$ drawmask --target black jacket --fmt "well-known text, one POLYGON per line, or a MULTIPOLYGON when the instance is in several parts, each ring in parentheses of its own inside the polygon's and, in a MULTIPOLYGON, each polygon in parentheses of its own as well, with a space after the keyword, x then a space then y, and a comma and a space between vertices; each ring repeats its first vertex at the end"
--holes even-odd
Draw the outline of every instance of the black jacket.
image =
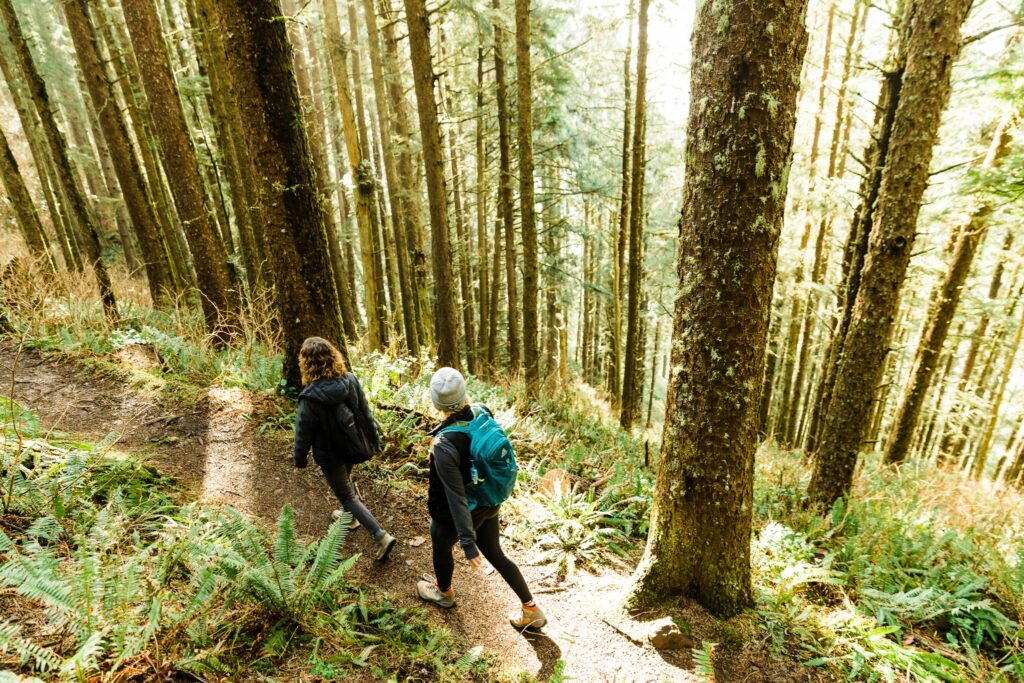
POLYGON ((315 381, 304 387, 299 396, 297 410, 293 454, 296 467, 306 467, 308 454, 311 446, 315 461, 322 467, 347 462, 346 453, 342 452, 340 444, 345 442, 338 434, 339 427, 334 417, 334 410, 337 405, 344 402, 354 414, 356 423, 374 452, 380 450, 380 441, 378 429, 359 381, 351 372, 340 377, 315 381))
POLYGON ((429 469, 428 510, 432 519, 442 524, 455 528, 460 544, 469 560, 478 555, 475 530, 481 522, 497 513, 497 508, 478 507, 470 511, 465 491, 471 480, 471 461, 470 438, 466 433, 456 432, 439 434, 442 429, 457 421, 471 421, 474 416, 471 408, 467 406, 458 412, 451 415, 437 428, 430 432, 435 437, 432 442, 429 469))

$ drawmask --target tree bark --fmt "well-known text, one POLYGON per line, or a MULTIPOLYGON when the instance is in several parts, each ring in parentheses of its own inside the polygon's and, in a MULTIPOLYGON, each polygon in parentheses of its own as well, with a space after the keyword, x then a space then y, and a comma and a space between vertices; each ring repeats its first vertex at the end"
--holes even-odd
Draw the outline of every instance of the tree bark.
POLYGON ((48 246, 46 236, 37 211, 14 156, 8 143, 6 135, 0 129, 0 180, 6 190, 20 231, 28 248, 34 257, 45 260, 51 269, 55 267, 48 246))
POLYGON ((538 300, 538 247, 535 206, 533 139, 532 74, 530 47, 531 33, 530 0, 515 0, 516 56, 517 128, 521 225, 520 229, 523 252, 523 355, 527 392, 535 395, 539 388, 538 300))
POLYGON ((87 204, 80 180, 70 162, 66 140, 57 127, 54 110, 45 84, 36 67, 11 0, 0 0, 0 16, 6 26, 16 60, 41 122, 51 157, 57 167, 55 174, 63 185, 64 193, 68 200, 70 212, 81 229, 87 257, 93 268, 105 314, 110 322, 116 324, 118 317, 117 304, 106 267, 102 260, 100 242, 96 224, 87 204))
POLYGON ((460 359, 459 329, 449 243, 448 209, 443 157, 434 87, 434 76, 429 35, 429 21, 424 0, 404 0, 409 30, 410 51, 412 62, 430 210, 432 246, 432 266, 435 290, 434 333, 439 364, 458 368, 461 364, 460 359))
POLYGON ((609 342, 609 360, 608 387, 613 406, 617 406, 622 398, 622 304, 625 297, 625 284, 627 237, 629 233, 631 198, 631 173, 632 117, 631 71, 633 34, 632 29, 635 6, 635 0, 630 0, 627 18, 628 25, 627 42, 623 64, 623 129, 621 159, 621 185, 617 223, 613 221, 614 231, 614 247, 611 285, 611 332, 609 342))
POLYGON ((392 215, 393 235, 402 305, 402 317, 406 348, 414 356, 418 356, 420 343, 413 296, 414 292, 405 225, 407 221, 405 214, 407 210, 400 189, 402 181, 394 151, 392 124, 385 92, 384 76, 376 14, 372 0, 363 0, 363 10, 366 23, 375 99, 380 132, 384 164, 392 215))
POLYGON ((941 120, 950 95, 952 70, 960 49, 960 32, 972 0, 921 0, 908 3, 907 11, 914 14, 909 24, 906 71, 894 121, 891 144, 874 213, 877 229, 873 230, 847 337, 840 357, 832 397, 825 417, 809 493, 812 503, 825 510, 850 491, 862 439, 867 428, 875 390, 881 380, 888 344, 899 302, 899 293, 913 248, 922 197, 929 179, 929 167, 941 120))
POLYGON ((246 118, 245 138, 250 157, 260 170, 257 183, 262 230, 275 282, 273 301, 283 335, 284 377, 291 388, 302 385, 297 354, 305 337, 322 335, 344 351, 345 346, 335 285, 329 258, 323 204, 318 200, 316 183, 302 117, 301 104, 292 66, 292 56, 278 0, 201 0, 213 6, 225 41, 227 63, 232 77, 234 99, 246 118))
POLYGON ((476 160, 475 201, 477 224, 477 255, 479 318, 477 345, 477 352, 481 367, 486 372, 492 371, 488 351, 490 344, 490 327, 488 319, 491 293, 488 268, 487 210, 486 205, 487 191, 486 176, 487 160, 484 141, 485 135, 484 131, 486 122, 484 104, 484 48, 479 46, 477 52, 476 122, 475 127, 476 160))
MULTIPOLYGON (((494 50, 497 112, 499 135, 499 207, 504 229, 507 313, 508 321, 508 349, 510 370, 515 374, 520 368, 520 331, 518 290, 516 278, 516 258, 512 192, 510 125, 511 117, 507 101, 505 69, 505 31, 499 19, 494 25, 494 50)), ((492 7, 500 12, 500 0, 492 0, 492 7)))
POLYGON ((626 345, 620 416, 620 425, 628 431, 637 417, 642 397, 636 381, 638 370, 642 373, 642 359, 643 351, 640 330, 641 275, 643 268, 642 246, 645 212, 644 192, 645 188, 646 88, 647 83, 648 23, 649 0, 639 0, 635 117, 631 155, 631 176, 629 222, 628 296, 626 345))
POLYGON ((137 233, 144 259, 150 293, 154 304, 159 305, 167 301, 173 286, 172 274, 155 215, 148 199, 142 172, 131 148, 127 129, 119 107, 108 105, 116 100, 103 68, 93 30, 88 17, 87 0, 68 0, 63 7, 69 31, 85 77, 91 100, 99 118, 99 123, 117 175, 127 209, 137 233))
MULTIPOLYGON (((974 206, 967 223, 960 231, 953 257, 940 290, 926 322, 911 374, 898 407, 885 446, 884 463, 891 464, 902 462, 908 454, 913 430, 917 423, 954 315, 958 305, 962 289, 969 273, 977 250, 987 232, 987 222, 994 208, 990 199, 981 199, 974 206)), ((1004 119, 999 125, 982 167, 988 169, 997 167, 1009 151, 1012 138, 1010 131, 1012 116, 1004 119)))
POLYGON ((691 99, 686 148, 687 164, 680 229, 678 271, 680 293, 675 302, 670 383, 662 449, 647 547, 636 572, 632 603, 643 604, 680 594, 694 598, 716 615, 730 616, 752 605, 750 562, 754 454, 757 428, 758 388, 764 373, 765 344, 792 148, 799 74, 807 42, 804 3, 772 0, 758 3, 731 1, 701 4, 697 12, 692 41, 691 99), (732 31, 720 30, 726 16, 732 31))
POLYGON ((160 143, 159 149, 194 263, 201 302, 208 331, 221 342, 226 342, 229 335, 229 326, 237 310, 237 298, 233 289, 224 246, 218 238, 206 197, 198 162, 161 34, 161 30, 154 0, 135 0, 123 4, 125 19, 139 63, 143 83, 153 116, 159 117, 155 130, 160 143))

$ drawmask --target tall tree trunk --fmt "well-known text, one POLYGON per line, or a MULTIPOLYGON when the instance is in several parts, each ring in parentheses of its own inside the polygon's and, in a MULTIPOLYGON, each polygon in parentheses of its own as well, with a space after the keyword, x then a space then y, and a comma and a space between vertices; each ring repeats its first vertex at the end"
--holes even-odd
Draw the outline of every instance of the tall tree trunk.
POLYGON ((383 285, 381 273, 375 263, 373 231, 371 212, 375 203, 375 182, 364 160, 357 127, 356 111, 351 87, 349 83, 348 48, 342 36, 337 8, 337 0, 324 0, 324 16, 325 38, 341 111, 345 145, 355 195, 356 213, 360 244, 360 257, 363 273, 363 299, 367 317, 368 341, 371 349, 381 349, 385 335, 379 313, 381 304, 377 299, 383 285))
POLYGON ((376 174, 375 163, 364 99, 362 81, 363 76, 360 51, 358 44, 358 22, 355 3, 347 1, 349 30, 348 52, 351 57, 351 74, 354 97, 354 111, 360 154, 358 185, 367 202, 371 245, 371 260, 373 272, 374 300, 377 308, 375 316, 381 347, 386 347, 389 343, 390 332, 389 309, 386 295, 387 271, 381 242, 384 216, 380 208, 379 182, 376 174))
POLYGON ((201 302, 208 331, 221 341, 226 343, 229 331, 227 327, 237 310, 237 299, 232 287, 226 252, 218 237, 207 202, 198 162, 161 35, 161 30, 154 0, 135 0, 123 4, 125 19, 139 62, 142 80, 152 112, 159 117, 155 130, 160 143, 159 149, 194 263, 201 302))
POLYGON ((486 179, 487 160, 484 141, 486 120, 484 106, 484 48, 479 46, 477 52, 476 122, 475 127, 476 158, 475 201, 477 224, 479 311, 479 325, 476 351, 485 372, 492 372, 488 350, 490 346, 490 325, 488 321, 491 294, 488 270, 487 210, 486 205, 487 190, 486 179))
POLYGON ((403 214, 407 248, 409 249, 414 310, 417 326, 417 334, 420 345, 432 345, 431 328, 428 323, 429 309, 428 282, 424 250, 422 225, 423 215, 420 185, 420 160, 412 142, 414 133, 408 112, 408 106, 399 66, 398 44, 389 0, 380 0, 381 14, 383 20, 383 64, 391 108, 394 119, 394 137, 398 150, 399 177, 403 179, 400 195, 404 208, 403 214))
POLYGON ((101 129, 114 166, 126 205, 137 234, 144 259, 150 293, 155 305, 166 302, 173 285, 170 266, 153 209, 149 202, 141 169, 131 147, 127 129, 119 107, 108 105, 117 100, 105 74, 88 14, 87 0, 69 0, 62 4, 68 27, 87 85, 90 97, 98 115, 101 129))
POLYGON ((758 437, 763 440, 773 439, 775 434, 771 424, 770 415, 774 383, 776 379, 776 368, 778 356, 781 351, 778 336, 781 325, 780 316, 770 312, 770 319, 768 337, 769 346, 766 352, 765 371, 761 386, 761 394, 758 412, 758 437))
POLYGON ((538 317, 538 247, 535 208, 533 141, 532 74, 530 47, 531 33, 530 0, 515 0, 517 121, 521 226, 521 237, 523 249, 523 356, 527 391, 534 395, 538 392, 539 372, 538 317))
POLYGON ((632 104, 631 81, 632 42, 633 36, 632 29, 635 5, 635 0, 630 0, 627 18, 628 24, 627 43, 623 64, 623 101, 624 105, 621 162, 621 185, 617 223, 613 221, 615 232, 611 289, 611 331, 609 349, 609 363, 608 388, 614 406, 620 403, 622 395, 622 304, 625 298, 625 280, 627 237, 629 232, 631 197, 631 185, 632 104))
POLYGON ((377 17, 372 0, 363 0, 363 10, 366 23, 374 91, 389 198, 391 206, 394 247, 396 258, 402 309, 402 317, 406 348, 414 356, 418 356, 420 343, 413 296, 414 287, 409 258, 406 229, 406 203, 400 189, 402 182, 394 150, 392 126, 384 84, 384 74, 377 23, 377 17))
MULTIPOLYGON (((978 445, 975 457, 971 465, 970 474, 972 479, 979 480, 984 473, 988 458, 988 454, 999 419, 1003 401, 1008 383, 1013 373, 1015 360, 1019 352, 1024 332, 1024 315, 1017 322, 1015 335, 1009 346, 1003 366, 997 381, 997 387, 991 402, 990 414, 978 445)), ((1015 298, 1020 299, 1020 294, 1015 298)))
MULTIPOLYGON (((811 276, 812 287, 806 288, 804 297, 794 296, 794 310, 790 331, 793 336, 792 351, 800 350, 794 356, 795 363, 786 376, 789 399, 783 403, 785 437, 785 444, 794 445, 798 440, 798 422, 809 353, 810 331, 815 319, 815 286, 820 283, 821 269, 824 262, 821 255, 824 236, 824 223, 819 226, 815 247, 815 255, 811 276)), ((821 132, 825 110, 826 98, 831 59, 832 38, 837 1, 833 0, 828 8, 821 72, 812 132, 811 148, 808 160, 808 176, 807 197, 805 203, 805 230, 799 254, 798 276, 794 284, 803 287, 806 248, 812 229, 812 218, 811 205, 816 189, 817 169, 821 132)))
POLYGON ((87 257, 94 270, 105 314, 113 324, 118 320, 117 304, 106 267, 102 260, 99 236, 96 224, 87 204, 80 180, 70 162, 66 140, 56 125, 54 109, 45 84, 36 67, 11 0, 0 0, 0 16, 7 28, 15 59, 26 83, 42 125, 51 157, 56 166, 56 175, 63 186, 64 193, 68 200, 70 212, 81 229, 87 257))
POLYGON ((6 135, 0 129, 0 180, 7 192, 20 232, 33 256, 46 261, 50 268, 54 269, 54 263, 48 247, 46 235, 37 211, 14 156, 8 143, 6 135))
POLYGON ((207 2, 188 0, 190 19, 195 28, 197 58, 210 83, 212 117, 217 127, 218 140, 225 155, 225 162, 243 263, 245 268, 250 300, 271 288, 272 280, 261 235, 257 227, 260 221, 257 191, 255 185, 256 174, 243 137, 243 126, 237 104, 230 99, 230 73, 225 63, 223 43, 224 37, 214 27, 218 24, 207 2))
MULTIPOLYGON (((508 349, 510 370, 518 372, 520 365, 520 332, 518 291, 516 279, 516 256, 512 199, 511 146, 509 130, 511 119, 507 98, 505 70, 505 38, 506 30, 502 27, 500 18, 494 25, 494 50, 497 112, 499 133, 499 189, 499 207, 504 229, 505 260, 508 325, 508 349)), ((496 11, 500 11, 500 0, 492 0, 492 6, 496 11)))
POLYGON ((881 378, 891 331, 899 303, 899 293, 912 252, 922 197, 929 179, 929 167, 941 120, 950 96, 952 67, 959 53, 961 29, 972 0, 921 0, 908 3, 908 11, 916 13, 908 28, 907 65, 874 219, 877 228, 872 232, 862 277, 864 285, 859 288, 827 412, 824 421, 809 493, 813 504, 826 509, 849 492, 876 389, 881 378))
POLYGON ((670 382, 663 441, 647 547, 634 576, 633 604, 644 604, 682 593, 695 599, 717 615, 730 616, 752 605, 750 539, 752 523, 754 453, 757 429, 758 387, 763 377, 765 344, 791 155, 799 74, 806 46, 805 3, 772 0, 756 3, 728 1, 702 4, 697 11, 692 40, 691 100, 686 147, 687 164, 680 229, 678 271, 681 292, 675 303, 670 382), (727 115, 736 106, 744 106, 744 117, 727 115), (725 15, 735 29, 720 31, 725 15))
POLYGON ((625 429, 629 430, 637 417, 642 396, 636 382, 638 370, 642 373, 642 359, 643 351, 640 330, 641 275, 643 268, 642 246, 645 212, 644 192, 645 186, 646 85, 648 42, 647 36, 649 0, 639 0, 635 119, 633 131, 629 220, 628 296, 626 345, 620 416, 620 424, 625 429))
MULTIPOLYGON (((886 442, 883 461, 889 464, 903 462, 909 451, 910 441, 928 391, 965 282, 969 273, 977 250, 987 232, 987 224, 994 207, 990 198, 978 200, 970 214, 967 225, 960 230, 953 257, 938 295, 926 321, 912 371, 900 402, 886 442)), ((982 166, 987 169, 997 167, 1009 151, 1012 138, 1010 128, 1013 116, 1009 116, 1000 123, 982 166)))
POLYGON ((299 95, 292 67, 292 56, 278 0, 200 0, 216 12, 225 41, 227 63, 230 69, 234 98, 246 118, 245 138, 251 159, 260 170, 257 183, 262 230, 275 283, 273 302, 283 334, 284 376, 289 386, 298 387, 301 383, 297 354, 305 337, 323 336, 345 350, 340 311, 329 257, 323 204, 318 200, 316 182, 303 120, 299 95))
MULTIPOLYGON (((804 452, 815 453, 820 439, 823 419, 831 402, 839 360, 841 357, 861 280, 861 275, 874 221, 874 211, 889 150, 897 108, 899 104, 906 64, 907 31, 904 26, 896 35, 891 68, 885 74, 875 111, 875 118, 869 142, 864 155, 866 166, 859 192, 860 202, 856 210, 844 245, 838 314, 829 348, 824 352, 825 363, 810 421, 804 452)), ((910 15, 905 12, 904 25, 910 15)))
POLYGON ((448 210, 443 157, 434 87, 434 77, 429 36, 429 21, 424 0, 404 0, 408 22, 410 47, 426 174, 431 223, 432 261, 435 289, 434 333, 439 364, 454 367, 460 367, 459 329, 449 243, 448 210))

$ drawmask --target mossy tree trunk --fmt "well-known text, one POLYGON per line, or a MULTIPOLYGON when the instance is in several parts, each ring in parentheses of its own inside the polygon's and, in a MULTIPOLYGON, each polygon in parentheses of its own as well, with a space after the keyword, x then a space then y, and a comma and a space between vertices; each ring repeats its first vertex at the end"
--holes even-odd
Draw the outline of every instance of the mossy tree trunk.
POLYGON ((678 269, 680 293, 675 302, 670 381, 662 449, 647 547, 634 576, 633 604, 645 604, 676 594, 692 597, 717 615, 730 616, 752 605, 750 554, 757 413, 779 239, 791 161, 799 74, 806 47, 805 3, 780 0, 751 3, 734 1, 701 4, 694 23, 691 99, 686 148, 687 165, 680 230, 678 269), (723 21, 732 28, 723 33, 723 21))
POLYGON ((6 135, 0 129, 0 179, 6 191, 20 231, 31 253, 35 257, 46 261, 50 268, 55 267, 48 246, 48 241, 37 211, 17 162, 9 145, 6 135))
POLYGON ((345 351, 339 304, 330 261, 323 204, 319 201, 315 176, 301 110, 301 103, 292 65, 292 56, 278 0, 217 0, 215 8, 225 40, 225 56, 232 79, 234 97, 246 121, 245 140, 250 158, 260 171, 256 182, 263 237, 275 284, 273 300, 283 337, 284 377, 291 388, 301 386, 297 354, 305 337, 322 335, 345 351))
POLYGON ((872 233, 848 332, 839 360, 831 399, 823 423, 809 494, 814 505, 826 509, 850 491, 861 443, 867 429, 877 386, 880 382, 899 303, 899 293, 913 249, 921 201, 929 179, 929 167, 941 120, 949 99, 952 69, 960 50, 960 33, 972 0, 921 0, 907 4, 914 17, 907 24, 907 64, 893 126, 891 144, 874 213, 875 228, 872 233))

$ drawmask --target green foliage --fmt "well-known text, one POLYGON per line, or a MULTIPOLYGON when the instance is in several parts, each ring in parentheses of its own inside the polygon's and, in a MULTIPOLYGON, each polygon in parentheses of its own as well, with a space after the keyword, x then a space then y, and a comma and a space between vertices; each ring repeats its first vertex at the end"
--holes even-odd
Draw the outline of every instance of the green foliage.
POLYGON ((775 652, 795 648, 807 658, 807 665, 832 667, 851 679, 920 681, 1019 680, 1023 650, 1020 641, 1024 616, 1024 530, 1007 526, 1005 520, 1019 515, 1024 502, 1014 495, 995 501, 988 492, 924 465, 915 470, 908 465, 897 478, 870 461, 850 504, 839 503, 825 520, 801 509, 804 469, 798 453, 780 453, 766 447, 760 454, 755 495, 758 530, 752 545, 759 613, 768 643, 775 652))
POLYGON ((714 663, 715 655, 717 644, 703 641, 701 648, 693 648, 692 651, 693 656, 695 673, 700 676, 708 683, 713 683, 717 680, 714 663))
POLYGON ((105 446, 29 439, 20 447, 34 449, 37 465, 32 469, 11 467, 22 455, 15 440, 5 439, 0 466, 11 492, 0 532, 0 590, 7 594, 4 619, 0 621, 0 663, 24 674, 42 674, 49 680, 84 680, 141 674, 154 677, 247 678, 271 672, 281 663, 313 647, 312 667, 329 665, 340 679, 354 669, 374 669, 383 678, 399 673, 451 680, 479 679, 491 664, 481 652, 461 652, 447 634, 429 625, 418 610, 400 609, 383 597, 370 595, 348 583, 345 576, 357 558, 343 556, 348 519, 336 521, 321 540, 309 543, 297 535, 291 508, 283 508, 273 533, 254 525, 235 509, 181 503, 169 482, 132 460, 108 457, 105 446))

